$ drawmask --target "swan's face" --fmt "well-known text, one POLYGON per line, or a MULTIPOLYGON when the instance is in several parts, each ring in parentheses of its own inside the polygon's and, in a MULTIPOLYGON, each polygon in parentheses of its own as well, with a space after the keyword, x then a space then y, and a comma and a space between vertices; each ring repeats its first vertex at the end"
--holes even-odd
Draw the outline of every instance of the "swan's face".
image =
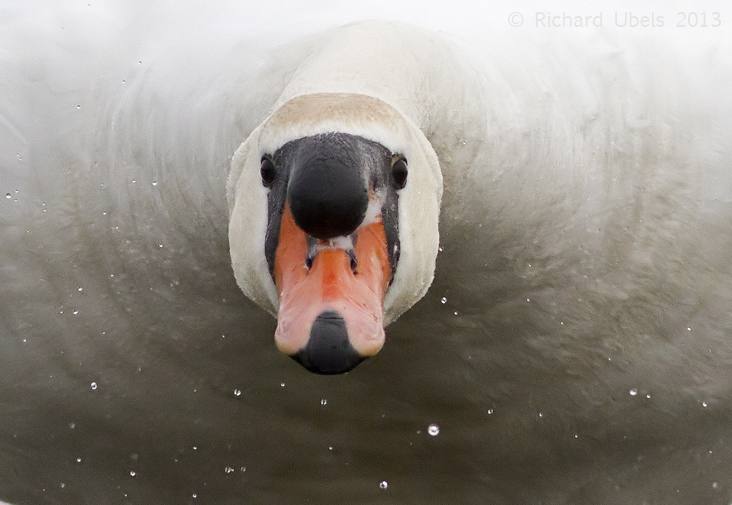
POLYGON ((231 210, 230 235, 232 262, 239 284, 247 295, 261 305, 277 313, 278 325, 274 336, 279 349, 316 373, 344 373, 381 349, 385 339, 384 327, 424 295, 432 279, 438 242, 437 225, 441 187, 436 158, 420 131, 416 141, 412 129, 394 109, 375 99, 358 95, 307 95, 285 103, 247 139, 235 156, 229 188, 231 210))

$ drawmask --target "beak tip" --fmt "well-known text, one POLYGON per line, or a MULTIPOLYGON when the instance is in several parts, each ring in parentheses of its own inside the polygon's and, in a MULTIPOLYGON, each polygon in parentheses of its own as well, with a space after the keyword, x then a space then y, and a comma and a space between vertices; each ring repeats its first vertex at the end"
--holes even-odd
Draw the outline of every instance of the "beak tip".
POLYGON ((345 320, 337 311, 323 311, 315 320, 310 333, 310 337, 306 346, 290 356, 311 372, 326 375, 342 374, 352 370, 368 356, 362 356, 350 343, 345 320))

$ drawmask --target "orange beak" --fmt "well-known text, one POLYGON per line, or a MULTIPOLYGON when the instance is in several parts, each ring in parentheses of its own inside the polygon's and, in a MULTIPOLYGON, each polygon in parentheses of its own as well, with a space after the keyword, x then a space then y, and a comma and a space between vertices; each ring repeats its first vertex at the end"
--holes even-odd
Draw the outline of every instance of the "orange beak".
POLYGON ((383 299, 392 275, 387 249, 387 241, 380 214, 374 221, 357 229, 354 234, 352 251, 337 247, 330 240, 318 240, 316 248, 310 247, 310 260, 307 234, 296 225, 288 205, 285 204, 280 226, 279 243, 274 262, 274 276, 280 299, 277 327, 275 337, 277 347, 312 371, 325 374, 343 373, 351 369, 367 357, 375 355, 383 346, 385 337, 383 325, 383 299))

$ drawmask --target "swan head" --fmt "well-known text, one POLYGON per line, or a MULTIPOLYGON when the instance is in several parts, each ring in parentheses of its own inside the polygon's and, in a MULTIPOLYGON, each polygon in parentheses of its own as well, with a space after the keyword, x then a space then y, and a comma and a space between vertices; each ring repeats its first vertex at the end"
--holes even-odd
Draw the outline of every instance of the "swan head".
POLYGON ((234 156, 227 190, 230 212, 229 236, 232 264, 238 284, 248 297, 278 318, 275 340, 278 348, 313 372, 327 374, 344 373, 380 350, 385 342, 385 327, 424 296, 433 278, 439 241, 438 226, 442 181, 436 154, 421 131, 397 109, 374 97, 356 94, 329 93, 304 95, 285 101, 244 141, 234 156))

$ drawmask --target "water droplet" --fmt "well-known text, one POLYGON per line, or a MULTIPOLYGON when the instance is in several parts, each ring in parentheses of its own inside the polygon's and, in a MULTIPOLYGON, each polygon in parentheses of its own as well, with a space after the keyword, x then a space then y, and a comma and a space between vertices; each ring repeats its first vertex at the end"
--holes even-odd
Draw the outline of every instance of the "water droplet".
POLYGON ((129 472, 129 473, 131 477, 134 477, 138 474, 133 470, 129 472))
POLYGON ((242 472, 246 472, 246 467, 242 466, 241 468, 240 466, 240 471, 242 472))
POLYGON ((234 391, 234 395, 238 397, 239 396, 240 396, 242 392, 241 391, 240 389, 235 389, 234 391))
POLYGON ((77 110, 81 108, 81 105, 79 104, 78 103, 76 107, 77 109, 77 110))
POLYGON ((574 437, 576 439, 578 439, 578 434, 575 434, 574 437))
POLYGON ((285 382, 281 382, 280 385, 283 389, 286 385, 286 384, 285 382))
POLYGON ((691 327, 687 327, 687 329, 686 327, 687 331, 691 331, 691 327))
POLYGON ((78 287, 77 290, 78 292, 82 292, 83 290, 83 288, 82 287, 78 287))
POLYGON ((329 446, 328 448, 331 452, 333 450, 333 446, 329 446))
POLYGON ((702 406, 706 408, 708 405, 709 404, 705 401, 702 401, 702 406))
POLYGON ((12 194, 11 193, 7 193, 6 195, 6 199, 10 199, 12 198, 12 194))
POLYGON ((651 394, 649 392, 647 395, 646 393, 646 398, 649 399, 651 398, 651 394))
POLYGON ((69 428, 71 429, 75 429, 76 426, 75 423, 74 424, 73 422, 69 424, 69 428))
POLYGON ((443 250, 443 249, 440 245, 438 248, 439 253, 440 252, 444 251, 443 250))
POLYGON ((539 412, 538 415, 538 417, 542 418, 543 417, 543 413, 541 412, 539 412))
POLYGON ((77 310, 79 309, 74 309, 72 312, 73 315, 77 315, 79 311, 77 310))
POLYGON ((442 297, 441 302, 442 304, 446 304, 447 303, 447 299, 446 297, 442 297))
POLYGON ((530 302, 530 298, 527 298, 526 301, 529 302, 530 302))
POLYGON ((192 446, 192 448, 194 451, 198 449, 198 447, 196 446, 192 446))
POLYGON ((438 435, 440 433, 440 429, 438 425, 434 423, 428 426, 428 434, 433 437, 438 435))
POLYGON ((380 489, 385 490, 388 488, 388 482, 384 480, 385 481, 380 482, 379 487, 380 489))
POLYGON ((90 386, 92 390, 96 390, 98 388, 98 384, 95 382, 91 382, 90 386))
POLYGON ((489 414, 487 415, 492 415, 494 411, 493 409, 488 409, 487 413, 489 414))
POLYGON ((327 405, 327 399, 323 398, 320 400, 320 404, 323 406, 327 405))
POLYGON ((713 482, 712 484, 712 488, 715 489, 717 489, 718 485, 718 483, 717 482, 713 482))
POLYGON ((76 460, 77 463, 81 463, 82 462, 82 458, 81 457, 77 457, 76 460))
POLYGON ((60 486, 62 489, 65 488, 65 483, 60 483, 60 486))
POLYGON ((630 397, 631 396, 636 396, 638 394, 638 390, 635 388, 633 388, 629 390, 630 397))
POLYGON ((454 316, 457 316, 458 314, 458 312, 456 311, 454 311, 454 316))
POLYGON ((228 466, 225 469, 225 473, 228 474, 233 472, 236 470, 232 467, 228 466))
POLYGON ((193 493, 192 496, 192 498, 196 499, 198 496, 196 493, 193 493))
POLYGON ((152 186, 157 186, 158 182, 157 184, 157 181, 153 181, 152 184, 152 186))

